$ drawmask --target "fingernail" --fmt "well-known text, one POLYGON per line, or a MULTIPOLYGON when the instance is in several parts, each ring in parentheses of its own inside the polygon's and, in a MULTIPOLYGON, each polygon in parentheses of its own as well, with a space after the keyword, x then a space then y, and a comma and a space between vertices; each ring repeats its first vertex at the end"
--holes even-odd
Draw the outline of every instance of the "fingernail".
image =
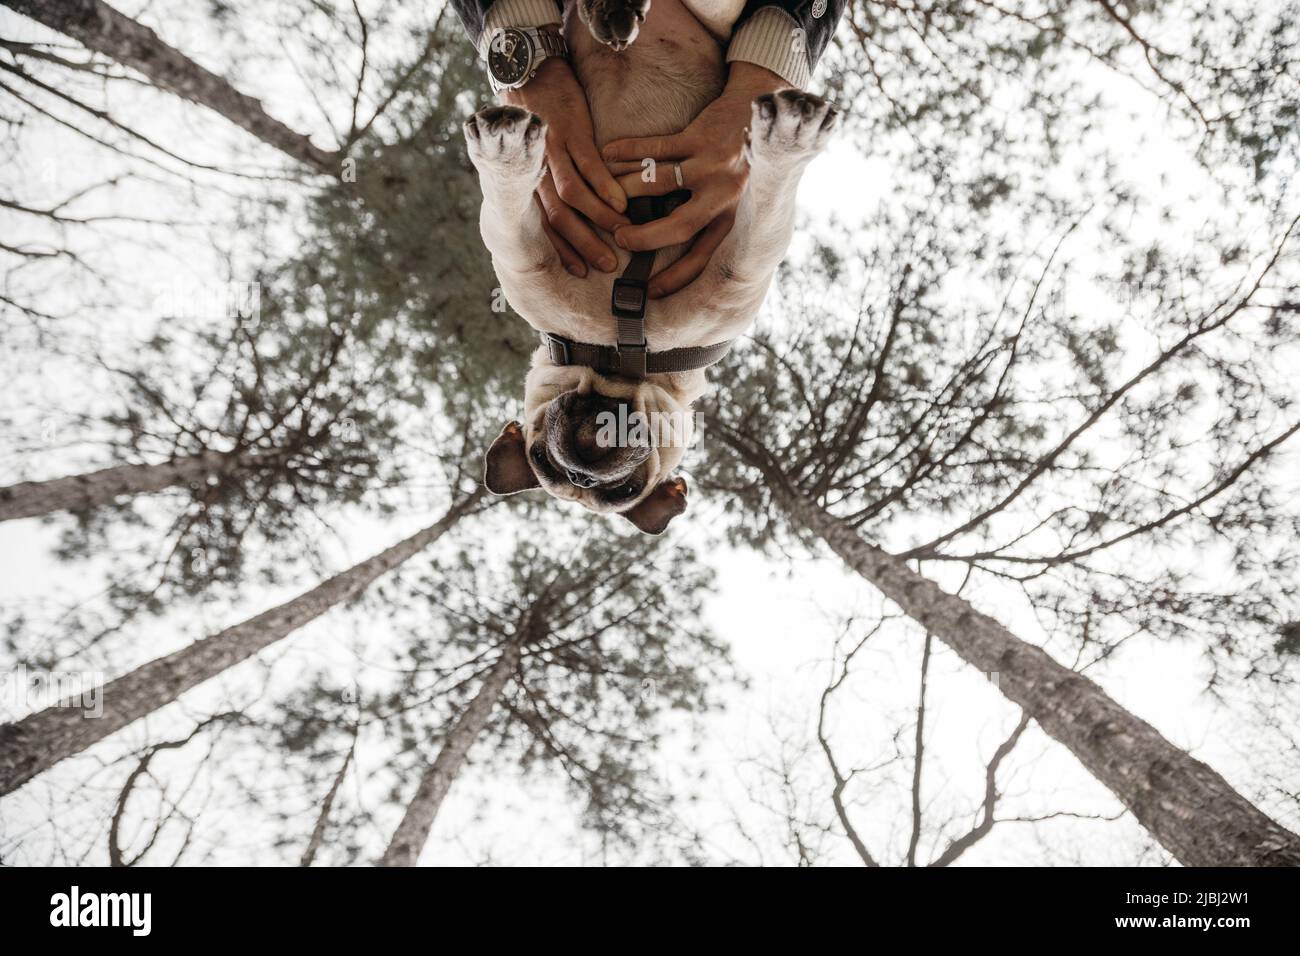
POLYGON ((622 195, 611 193, 606 198, 608 203, 619 213, 625 212, 626 207, 626 200, 622 195))
POLYGON ((611 272, 615 270, 617 266, 617 258, 611 255, 602 257, 598 264, 602 271, 611 272))
POLYGON ((568 272, 576 277, 581 278, 585 277, 585 270, 575 265, 568 265, 566 268, 568 272))
POLYGON ((654 285, 648 286, 647 294, 652 299, 657 299, 662 295, 660 287, 654 285))
POLYGON ((626 239, 616 230, 614 234, 614 241, 620 248, 627 249, 626 239))

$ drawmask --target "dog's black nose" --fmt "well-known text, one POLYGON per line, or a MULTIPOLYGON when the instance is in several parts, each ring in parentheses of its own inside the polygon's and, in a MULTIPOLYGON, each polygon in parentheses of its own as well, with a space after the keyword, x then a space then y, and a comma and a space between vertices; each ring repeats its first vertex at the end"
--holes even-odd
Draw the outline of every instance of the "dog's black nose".
POLYGON ((591 476, 587 475, 571 470, 566 470, 566 476, 572 485, 582 488, 590 488, 597 484, 597 479, 591 476))

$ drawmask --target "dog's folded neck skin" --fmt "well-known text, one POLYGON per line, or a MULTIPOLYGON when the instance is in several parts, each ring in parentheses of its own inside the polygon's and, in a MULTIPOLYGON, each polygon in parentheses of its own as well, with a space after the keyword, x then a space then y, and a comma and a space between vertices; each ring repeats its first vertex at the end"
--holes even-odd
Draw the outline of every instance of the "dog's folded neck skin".
MULTIPOLYGON (((559 366, 552 362, 548 350, 543 346, 534 351, 530 370, 525 381, 525 425, 541 427, 547 408, 561 395, 574 392, 581 394, 593 393, 625 403, 633 410, 648 418, 658 415, 661 420, 681 419, 690 421, 693 403, 707 391, 708 385, 704 369, 673 373, 654 373, 641 380, 637 380, 605 375, 585 366, 559 366)), ((681 459, 678 453, 674 465, 681 459)))

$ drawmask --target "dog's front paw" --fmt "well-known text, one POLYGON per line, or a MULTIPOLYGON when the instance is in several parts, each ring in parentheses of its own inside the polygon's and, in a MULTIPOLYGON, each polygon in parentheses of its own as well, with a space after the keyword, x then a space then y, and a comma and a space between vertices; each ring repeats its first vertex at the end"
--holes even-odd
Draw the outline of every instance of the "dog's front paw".
POLYGON ((753 104, 749 141, 751 159, 793 160, 811 158, 823 148, 839 119, 839 111, 824 98, 794 89, 786 89, 757 97, 753 104))
POLYGON ((580 18, 596 40, 617 52, 627 48, 635 39, 650 9, 651 0, 580 0, 577 5, 580 18))
POLYGON ((463 125, 470 159, 481 173, 492 172, 499 175, 529 179, 540 176, 543 162, 546 125, 540 117, 520 108, 511 106, 494 106, 481 109, 463 125))

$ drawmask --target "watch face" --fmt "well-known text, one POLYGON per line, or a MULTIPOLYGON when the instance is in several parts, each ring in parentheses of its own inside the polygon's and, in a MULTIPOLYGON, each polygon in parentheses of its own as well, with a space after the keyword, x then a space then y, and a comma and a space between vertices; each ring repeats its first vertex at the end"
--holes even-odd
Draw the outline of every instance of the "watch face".
POLYGON ((488 65, 493 78, 500 84, 507 86, 519 83, 527 77, 532 58, 531 42, 527 35, 516 29, 506 28, 495 33, 489 45, 488 65))

